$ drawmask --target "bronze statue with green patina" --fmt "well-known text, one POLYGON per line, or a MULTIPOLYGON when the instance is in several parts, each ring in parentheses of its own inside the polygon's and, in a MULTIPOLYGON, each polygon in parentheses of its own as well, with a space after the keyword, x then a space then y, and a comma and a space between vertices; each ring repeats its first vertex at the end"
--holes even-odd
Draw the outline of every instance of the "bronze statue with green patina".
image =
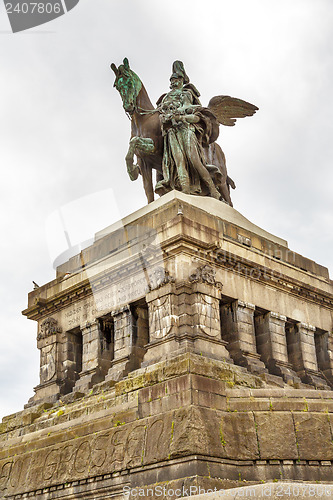
POLYGON ((221 200, 232 206, 230 195, 230 187, 235 188, 234 183, 227 173, 224 153, 216 142, 219 132, 219 124, 233 126, 238 118, 253 115, 258 108, 247 102, 227 96, 217 96, 211 99, 207 107, 202 106, 199 99, 200 94, 188 77, 181 61, 174 61, 171 79, 170 92, 161 96, 155 109, 150 100, 146 90, 138 76, 130 68, 126 57, 118 69, 114 64, 110 65, 116 75, 115 86, 121 95, 124 109, 131 119, 131 138, 126 160, 127 168, 130 178, 134 181, 141 173, 148 202, 154 201, 154 192, 152 180, 152 169, 157 170, 155 192, 162 195, 171 190, 176 189, 185 193, 213 197, 221 200), (137 158, 137 165, 134 164, 134 154, 137 158))

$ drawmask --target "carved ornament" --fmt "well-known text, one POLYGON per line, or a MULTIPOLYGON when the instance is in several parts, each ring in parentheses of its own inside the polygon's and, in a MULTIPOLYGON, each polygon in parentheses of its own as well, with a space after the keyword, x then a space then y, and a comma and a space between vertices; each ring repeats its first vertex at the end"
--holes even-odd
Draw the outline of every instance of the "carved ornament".
POLYGON ((61 333, 62 331, 61 327, 59 327, 58 322, 58 321, 51 317, 44 320, 40 327, 40 330, 37 337, 37 341, 48 337, 52 335, 57 333, 61 333))
POLYGON ((223 285, 215 279, 216 272, 211 266, 207 265, 203 265, 203 266, 198 267, 196 271, 192 274, 190 275, 189 280, 191 282, 200 282, 207 283, 216 287, 221 290, 223 285))
POLYGON ((171 276, 170 275, 168 271, 163 268, 163 267, 160 266, 155 268, 149 273, 149 287, 151 291, 157 289, 166 284, 171 283, 175 281, 173 277, 171 276))

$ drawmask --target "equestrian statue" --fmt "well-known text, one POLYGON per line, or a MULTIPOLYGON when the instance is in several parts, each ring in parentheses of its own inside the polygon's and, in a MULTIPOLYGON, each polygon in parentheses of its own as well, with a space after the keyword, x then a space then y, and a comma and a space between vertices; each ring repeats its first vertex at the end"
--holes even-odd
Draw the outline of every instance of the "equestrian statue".
POLYGON ((181 61, 174 61, 170 81, 170 91, 160 97, 154 107, 141 80, 130 68, 128 58, 118 67, 112 62, 111 67, 116 76, 114 85, 121 95, 124 110, 131 119, 131 137, 126 158, 127 170, 131 180, 136 180, 142 174, 144 189, 149 203, 154 200, 154 191, 161 196, 174 189, 190 194, 213 197, 232 206, 230 187, 235 189, 235 183, 227 174, 225 156, 220 146, 216 143, 219 133, 219 125, 234 126, 237 118, 251 116, 258 110, 256 106, 240 99, 227 96, 216 96, 211 99, 207 107, 203 107, 199 99, 200 94, 187 75, 181 61), (156 169, 156 184, 153 188, 152 169, 156 169), (134 164, 134 156, 138 158, 134 164))

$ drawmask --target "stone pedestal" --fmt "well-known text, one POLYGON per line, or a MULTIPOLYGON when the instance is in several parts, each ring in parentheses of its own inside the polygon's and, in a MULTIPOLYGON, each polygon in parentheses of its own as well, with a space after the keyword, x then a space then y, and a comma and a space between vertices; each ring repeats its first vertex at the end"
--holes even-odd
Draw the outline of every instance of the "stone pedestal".
MULTIPOLYGON (((201 487, 222 489, 271 481, 332 482, 333 447, 332 443, 333 421, 332 391, 328 389, 333 382, 332 330, 333 288, 326 269, 312 261, 292 252, 285 241, 257 227, 232 208, 214 199, 172 192, 96 235, 92 245, 57 268, 57 278, 30 293, 24 314, 38 323, 38 347, 41 352, 40 383, 26 410, 4 418, 0 428, 0 496, 10 499, 30 497, 38 500, 83 498, 124 499, 124 488, 157 487, 163 485, 175 489, 194 484, 201 487)), ((156 499, 162 496, 143 493, 143 497, 156 499)))

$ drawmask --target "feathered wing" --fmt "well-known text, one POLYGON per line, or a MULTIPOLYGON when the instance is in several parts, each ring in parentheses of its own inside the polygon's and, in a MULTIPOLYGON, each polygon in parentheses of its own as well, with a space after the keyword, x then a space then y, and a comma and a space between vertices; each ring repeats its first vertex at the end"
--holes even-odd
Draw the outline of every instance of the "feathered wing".
POLYGON ((241 118, 253 115, 259 108, 252 104, 237 98, 235 98, 228 96, 215 96, 209 101, 208 108, 213 112, 220 124, 227 126, 234 126, 237 118, 241 118))

